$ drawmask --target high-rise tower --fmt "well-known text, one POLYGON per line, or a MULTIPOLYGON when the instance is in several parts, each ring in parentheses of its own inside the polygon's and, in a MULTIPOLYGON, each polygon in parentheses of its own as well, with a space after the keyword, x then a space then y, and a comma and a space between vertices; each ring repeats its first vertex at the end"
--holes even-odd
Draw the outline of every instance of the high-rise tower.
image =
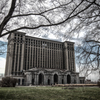
POLYGON ((27 34, 20 32, 14 32, 8 36, 8 44, 7 53, 6 66, 5 75, 7 76, 11 76, 15 77, 19 79, 19 84, 25 84, 23 85, 34 84, 43 84, 66 83, 78 83, 79 81, 79 75, 80 74, 76 73, 75 67, 75 63, 74 46, 74 42, 70 42, 68 41, 62 42, 50 40, 39 38, 28 36, 25 35, 27 34))

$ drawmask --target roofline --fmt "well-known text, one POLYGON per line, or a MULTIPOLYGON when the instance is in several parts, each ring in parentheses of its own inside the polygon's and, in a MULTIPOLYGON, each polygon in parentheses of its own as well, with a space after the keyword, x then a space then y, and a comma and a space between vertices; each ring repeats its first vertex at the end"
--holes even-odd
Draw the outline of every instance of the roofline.
POLYGON ((8 34, 10 35, 7 37, 8 40, 12 33, 15 33, 26 34, 25 32, 16 31, 8 34))
POLYGON ((15 33, 26 34, 25 32, 15 31, 16 32, 12 32, 15 33))
MULTIPOLYGON (((25 36, 26 38, 30 37, 28 38, 34 38, 43 40, 55 42, 62 43, 66 43, 64 42, 75 44, 75 42, 65 41, 63 42, 55 40, 47 39, 35 37, 26 35, 25 34, 27 33, 24 32, 17 31, 13 32, 14 33, 19 33, 25 35, 25 36)), ((9 37, 10 37, 12 33, 11 33, 9 33, 9 35, 7 39, 9 39, 9 37)))
POLYGON ((35 37, 25 35, 27 36, 24 37, 28 38, 26 37, 33 38, 39 39, 43 40, 55 42, 64 43, 59 41, 47 39, 35 37))
POLYGON ((41 38, 30 36, 25 35, 27 36, 24 37, 34 38, 44 40, 49 41, 62 43, 67 42, 74 44, 75 44, 75 42, 65 41, 63 42, 54 40, 41 38))

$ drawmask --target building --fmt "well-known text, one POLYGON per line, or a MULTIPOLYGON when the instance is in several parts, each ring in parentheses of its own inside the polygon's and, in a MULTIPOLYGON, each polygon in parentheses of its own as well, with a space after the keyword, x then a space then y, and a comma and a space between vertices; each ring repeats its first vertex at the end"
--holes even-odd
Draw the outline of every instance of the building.
POLYGON ((6 65, 5 74, 6 76, 10 76, 18 79, 18 85, 31 85, 29 84, 36 85, 48 85, 57 83, 58 84, 64 84, 75 83, 79 83, 79 73, 76 73, 75 64, 74 46, 74 42, 64 41, 66 42, 61 42, 50 40, 39 38, 28 36, 25 35, 25 33, 19 32, 13 32, 15 33, 11 33, 8 37, 8 45, 7 52, 6 65))
POLYGON ((85 77, 79 77, 80 81, 80 84, 84 84, 85 82, 85 77))

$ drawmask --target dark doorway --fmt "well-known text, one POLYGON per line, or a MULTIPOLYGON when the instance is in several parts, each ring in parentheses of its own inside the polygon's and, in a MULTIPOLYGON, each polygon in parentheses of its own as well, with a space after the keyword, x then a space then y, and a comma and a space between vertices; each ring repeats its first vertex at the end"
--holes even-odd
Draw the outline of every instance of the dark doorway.
POLYGON ((20 85, 20 79, 18 79, 18 85, 20 85))
POLYGON ((76 84, 76 80, 74 78, 74 84, 76 84))
POLYGON ((24 79, 22 79, 22 85, 24 85, 24 79))
POLYGON ((54 84, 58 84, 58 75, 56 73, 54 76, 54 84))
POLYGON ((62 80, 62 84, 64 84, 63 78, 62 80))
POLYGON ((48 79, 48 85, 50 85, 50 79, 48 79))
POLYGON ((67 75, 67 83, 70 84, 71 82, 71 76, 69 75, 67 75))
POLYGON ((44 75, 43 74, 39 74, 39 85, 43 85, 44 81, 44 75))
POLYGON ((34 85, 34 79, 32 79, 32 85, 34 85))

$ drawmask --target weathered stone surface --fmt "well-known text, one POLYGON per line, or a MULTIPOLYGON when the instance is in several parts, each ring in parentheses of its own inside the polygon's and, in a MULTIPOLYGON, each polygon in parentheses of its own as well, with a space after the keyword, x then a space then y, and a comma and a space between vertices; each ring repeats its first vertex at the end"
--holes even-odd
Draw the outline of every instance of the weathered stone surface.
POLYGON ((8 38, 8 47, 7 52, 6 67, 5 74, 6 76, 17 77, 15 78, 19 79, 19 85, 41 85, 60 84, 67 84, 73 83, 71 84, 78 83, 79 83, 79 75, 80 74, 76 73, 75 64, 74 45, 74 42, 67 41, 63 42, 61 42, 50 40, 33 37, 27 36, 26 37, 25 33, 19 32, 13 32, 15 33, 11 33, 8 38))

